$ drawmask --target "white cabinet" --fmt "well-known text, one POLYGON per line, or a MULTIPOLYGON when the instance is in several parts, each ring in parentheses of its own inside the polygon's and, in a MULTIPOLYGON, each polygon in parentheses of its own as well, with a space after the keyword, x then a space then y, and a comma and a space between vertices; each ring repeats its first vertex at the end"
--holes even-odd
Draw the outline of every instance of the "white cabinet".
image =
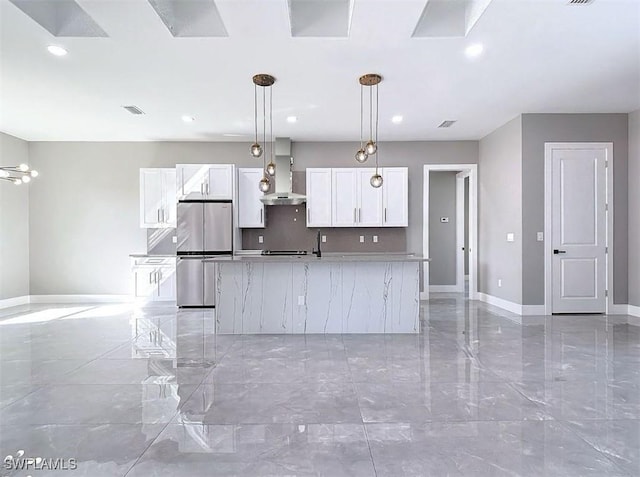
POLYGON ((263 168, 240 168, 238 171, 238 197, 237 201, 238 219, 238 227, 243 228, 265 228, 265 207, 260 199, 264 194, 259 190, 258 185, 263 175, 263 168))
POLYGON ((382 187, 383 207, 383 226, 388 227, 404 227, 408 226, 408 168, 404 167, 388 167, 382 169, 383 183, 382 187))
POLYGON ((234 166, 230 164, 176 164, 178 197, 181 199, 188 198, 201 198, 215 200, 232 200, 233 196, 233 178, 234 166))
POLYGON ((307 198, 306 202, 307 222, 307 227, 332 227, 332 172, 331 168, 307 168, 306 173, 306 192, 307 198))
POLYGON ((163 168, 140 168, 140 226, 143 228, 157 228, 176 227, 176 173, 175 169, 163 168))
POLYGON ((175 273, 176 267, 174 258, 154 257, 136 258, 132 267, 134 287, 134 298, 152 301, 176 301, 176 280, 175 273))
POLYGON ((357 210, 357 220, 354 226, 361 227, 378 227, 383 225, 382 217, 383 213, 382 208, 382 192, 381 188, 375 188, 371 186, 370 181, 371 177, 375 174, 375 169, 356 168, 357 210))
POLYGON ((392 167, 390 168, 381 168, 380 172, 383 177, 383 187, 373 188, 370 183, 371 176, 375 173, 375 168, 341 168, 307 169, 307 226, 338 227, 400 227, 408 225, 408 167, 392 167))

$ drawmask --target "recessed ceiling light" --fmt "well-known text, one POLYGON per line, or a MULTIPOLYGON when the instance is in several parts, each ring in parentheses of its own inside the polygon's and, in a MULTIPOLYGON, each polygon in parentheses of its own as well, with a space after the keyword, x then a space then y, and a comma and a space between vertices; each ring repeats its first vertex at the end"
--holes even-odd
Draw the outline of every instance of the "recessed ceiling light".
POLYGON ((286 119, 288 123, 296 123, 297 121, 297 117, 295 116, 288 116, 286 119))
POLYGON ((396 115, 391 118, 392 123, 397 124, 401 123, 403 120, 403 116, 399 115, 396 115))
POLYGON ((187 123, 190 123, 195 121, 195 118, 191 116, 185 115, 183 115, 182 118, 183 121, 187 123))
POLYGON ((47 47, 47 50, 52 54, 56 56, 64 56, 68 53, 66 49, 60 46, 55 45, 51 45, 47 47))
POLYGON ((475 44, 473 44, 469 46, 465 49, 465 53, 467 57, 472 58, 478 57, 483 51, 483 45, 479 43, 475 44))

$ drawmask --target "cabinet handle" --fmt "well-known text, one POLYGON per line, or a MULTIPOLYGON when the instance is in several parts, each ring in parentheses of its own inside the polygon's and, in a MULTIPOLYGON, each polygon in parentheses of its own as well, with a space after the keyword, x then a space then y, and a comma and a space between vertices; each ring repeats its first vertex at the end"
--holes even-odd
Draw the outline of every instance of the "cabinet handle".
POLYGON ((310 208, 307 208, 307 223, 311 222, 310 221, 310 208))
POLYGON ((204 195, 204 183, 201 183, 201 195, 204 195))
POLYGON ((354 223, 357 223, 357 210, 358 209, 354 208, 354 223))
POLYGON ((361 221, 361 208, 358 208, 358 223, 362 222, 361 221))
POLYGON ((157 209, 157 222, 159 223, 161 222, 160 217, 160 209, 157 209))
POLYGON ((384 211, 384 221, 386 224, 387 220, 387 209, 385 206, 384 211))
POLYGON ((149 284, 152 284, 153 282, 153 272, 149 272, 149 284))
POLYGON ((260 223, 263 224, 263 213, 264 209, 261 209, 260 212, 260 223))
POLYGON ((206 194, 209 195, 210 193, 209 183, 207 181, 206 186, 206 194))

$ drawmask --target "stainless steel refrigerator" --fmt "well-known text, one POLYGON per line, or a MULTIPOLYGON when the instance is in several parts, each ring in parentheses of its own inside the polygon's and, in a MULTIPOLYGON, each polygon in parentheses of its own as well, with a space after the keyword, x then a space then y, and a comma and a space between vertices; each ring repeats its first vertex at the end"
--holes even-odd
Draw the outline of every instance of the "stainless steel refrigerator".
POLYGON ((214 256, 225 255, 231 255, 233 251, 232 242, 233 234, 232 203, 228 201, 184 200, 177 203, 177 269, 176 273, 177 287, 177 306, 182 307, 215 307, 215 262, 207 260, 214 256))

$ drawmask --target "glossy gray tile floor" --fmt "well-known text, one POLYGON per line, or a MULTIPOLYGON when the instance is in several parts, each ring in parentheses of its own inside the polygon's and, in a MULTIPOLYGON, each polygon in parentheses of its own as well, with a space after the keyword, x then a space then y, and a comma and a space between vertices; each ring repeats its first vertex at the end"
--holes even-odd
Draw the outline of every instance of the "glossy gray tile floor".
POLYGON ((0 453, 6 455, 48 459, 77 459, 77 470, 23 470, 11 473, 4 467, 0 475, 133 476, 604 476, 640 476, 640 329, 623 316, 527 317, 524 325, 505 312, 449 294, 424 303, 421 335, 215 336, 212 312, 177 312, 169 306, 134 309, 128 305, 36 305, 0 310, 0 453))

